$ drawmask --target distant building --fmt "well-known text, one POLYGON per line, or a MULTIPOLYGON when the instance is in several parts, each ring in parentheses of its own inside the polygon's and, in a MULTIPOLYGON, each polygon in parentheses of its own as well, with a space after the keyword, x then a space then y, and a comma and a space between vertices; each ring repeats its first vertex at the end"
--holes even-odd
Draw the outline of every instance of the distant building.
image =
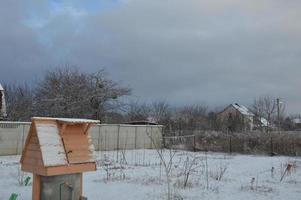
POLYGON ((299 130, 301 130, 301 117, 296 118, 292 119, 293 125, 294 125, 294 129, 299 130))
POLYGON ((124 123, 124 124, 137 125, 159 125, 156 123, 145 120, 140 120, 142 121, 132 121, 124 123))
POLYGON ((261 117, 261 118, 258 117, 253 113, 246 107, 237 103, 233 103, 235 104, 231 104, 228 106, 222 111, 217 114, 217 118, 220 123, 221 124, 223 129, 227 129, 230 131, 242 131, 253 130, 262 127, 267 127, 269 122, 265 119, 261 117))
POLYGON ((0 83, 0 120, 1 120, 5 119, 7 115, 6 110, 5 96, 4 89, 0 83))
POLYGON ((145 120, 138 120, 127 122, 124 124, 139 125, 159 125, 153 117, 147 117, 147 119, 145 120))

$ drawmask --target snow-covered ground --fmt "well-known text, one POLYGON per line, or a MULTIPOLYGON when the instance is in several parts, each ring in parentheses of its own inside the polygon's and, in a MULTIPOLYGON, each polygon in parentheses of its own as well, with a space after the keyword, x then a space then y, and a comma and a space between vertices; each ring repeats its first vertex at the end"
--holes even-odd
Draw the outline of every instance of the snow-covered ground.
MULTIPOLYGON (((301 199, 301 157, 276 157, 241 155, 231 155, 219 153, 210 153, 206 154, 202 152, 193 153, 193 152, 178 151, 174 153, 164 149, 163 153, 166 164, 171 163, 170 179, 173 199, 206 199, 210 200, 221 199, 225 200, 242 199, 266 199, 281 200, 286 199, 290 200, 301 199), (285 173, 283 180, 279 182, 288 164, 292 164, 293 168, 289 173, 285 173), (182 187, 188 174, 188 180, 185 188, 182 187)), ((97 152, 98 167, 98 171, 84 173, 84 195, 91 200, 113 200, 128 199, 132 200, 151 199, 166 199, 167 187, 164 166, 160 161, 158 154, 155 150, 128 150, 126 151, 97 152)), ((0 199, 7 200, 12 193, 18 193, 18 199, 28 200, 31 199, 31 186, 20 185, 18 180, 20 179, 19 166, 19 156, 5 156, 0 158, 0 199)), ((23 180, 30 175, 25 173, 23 180)))

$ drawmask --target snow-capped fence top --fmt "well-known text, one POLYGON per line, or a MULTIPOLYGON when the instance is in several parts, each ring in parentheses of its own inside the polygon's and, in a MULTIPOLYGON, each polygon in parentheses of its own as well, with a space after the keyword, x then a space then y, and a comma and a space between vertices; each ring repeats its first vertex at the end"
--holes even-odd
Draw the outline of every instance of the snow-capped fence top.
POLYGON ((32 122, 22 155, 21 160, 22 170, 45 176, 49 176, 62 174, 77 173, 87 171, 91 171, 96 169, 94 154, 94 147, 88 131, 91 125, 100 122, 95 120, 76 119, 54 118, 32 118, 32 122))

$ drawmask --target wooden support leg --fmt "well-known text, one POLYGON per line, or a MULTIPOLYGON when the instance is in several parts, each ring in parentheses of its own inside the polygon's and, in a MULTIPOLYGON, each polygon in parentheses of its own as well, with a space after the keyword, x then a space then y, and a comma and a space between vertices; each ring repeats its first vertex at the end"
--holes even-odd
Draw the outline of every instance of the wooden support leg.
POLYGON ((32 200, 40 200, 40 195, 41 197, 40 191, 41 193, 41 187, 40 176, 35 174, 33 174, 33 179, 32 194, 32 200))
POLYGON ((80 194, 82 197, 83 191, 83 173, 80 173, 80 194))

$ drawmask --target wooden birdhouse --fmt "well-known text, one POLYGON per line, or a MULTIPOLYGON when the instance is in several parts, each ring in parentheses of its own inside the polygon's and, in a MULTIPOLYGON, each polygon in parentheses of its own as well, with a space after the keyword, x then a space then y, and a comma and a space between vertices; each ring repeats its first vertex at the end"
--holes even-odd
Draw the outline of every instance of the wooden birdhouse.
POLYGON ((96 171, 96 165, 94 153, 94 148, 92 141, 88 132, 91 125, 100 122, 95 120, 56 118, 36 118, 32 118, 32 122, 22 155, 21 160, 21 169, 24 171, 33 173, 33 180, 32 199, 35 200, 66 199, 66 200, 73 199, 79 200, 82 195, 82 173, 88 171, 96 171))

